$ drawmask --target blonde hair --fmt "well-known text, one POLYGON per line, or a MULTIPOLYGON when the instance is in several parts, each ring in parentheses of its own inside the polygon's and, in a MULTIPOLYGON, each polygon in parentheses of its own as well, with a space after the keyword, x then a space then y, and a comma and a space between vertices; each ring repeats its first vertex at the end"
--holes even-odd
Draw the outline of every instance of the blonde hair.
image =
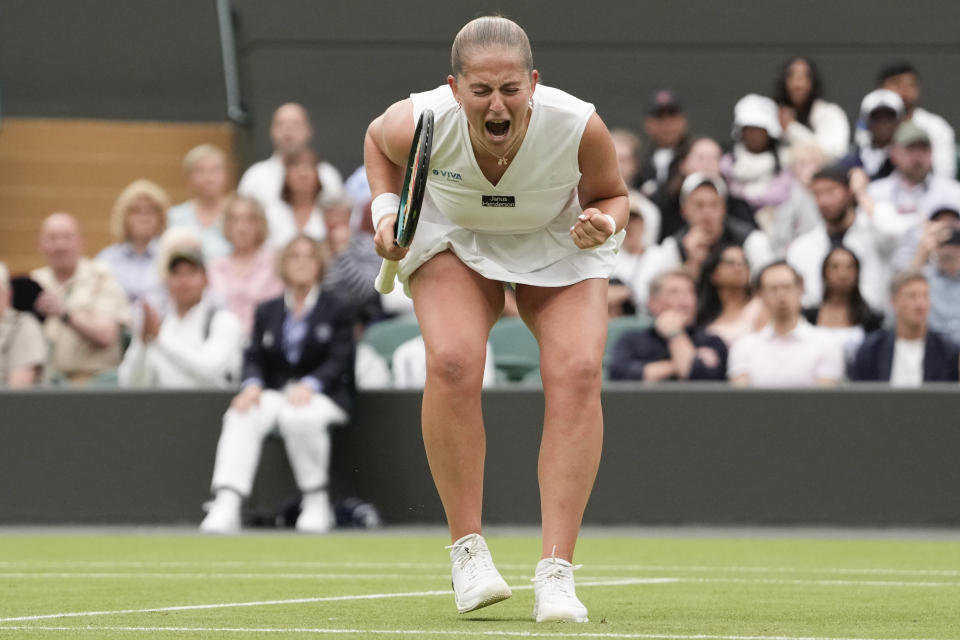
POLYGON ((290 253, 295 245, 304 241, 309 243, 313 251, 313 256, 317 261, 319 266, 318 271, 317 282, 321 282, 326 274, 330 262, 332 258, 332 252, 326 242, 319 242, 307 235, 301 232, 295 236, 277 252, 275 267, 276 273, 285 285, 289 285, 285 272, 284 267, 290 253))
POLYGON ((244 196, 235 196, 228 200, 224 209, 222 228, 223 235, 226 240, 232 244, 231 232, 234 209, 241 205, 246 205, 253 213, 260 227, 260 233, 258 234, 257 247, 261 247, 267 239, 269 232, 269 226, 263 206, 255 198, 244 196))
POLYGON ((185 175, 190 175, 201 160, 211 157, 215 157, 220 159, 226 168, 227 157, 225 152, 214 145, 205 143, 197 146, 188 151, 184 157, 183 162, 183 168, 185 175))
POLYGON ((114 204, 110 224, 111 233, 120 240, 127 240, 126 218, 130 207, 139 197, 147 197, 158 209, 159 222, 157 235, 161 234, 166 225, 166 212, 170 205, 170 199, 166 191, 156 183, 145 179, 138 179, 126 187, 120 194, 114 204))
POLYGON ((470 50, 492 46, 501 46, 518 50, 522 57, 525 68, 530 73, 533 69, 533 61, 531 47, 526 33, 518 24, 502 16, 483 16, 470 21, 459 31, 454 40, 451 52, 451 65, 452 73, 455 77, 461 75, 464 69, 464 60, 470 50))

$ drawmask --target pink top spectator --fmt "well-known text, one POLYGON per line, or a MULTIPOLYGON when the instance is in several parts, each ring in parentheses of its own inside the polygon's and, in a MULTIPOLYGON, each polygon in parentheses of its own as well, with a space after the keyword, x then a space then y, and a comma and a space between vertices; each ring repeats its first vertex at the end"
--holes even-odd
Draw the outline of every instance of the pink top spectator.
POLYGON ((842 349, 819 330, 802 319, 794 330, 782 336, 775 335, 771 325, 741 338, 731 347, 728 363, 728 376, 732 378, 745 373, 749 378, 749 387, 815 387, 818 381, 837 381, 843 378, 844 368, 842 349))
POLYGON ((281 295, 284 289, 282 282, 275 272, 274 253, 269 247, 263 246, 255 253, 251 262, 243 268, 239 267, 229 255, 211 261, 208 270, 209 279, 211 288, 225 299, 229 308, 241 321, 246 336, 252 329, 255 308, 258 304, 281 295))

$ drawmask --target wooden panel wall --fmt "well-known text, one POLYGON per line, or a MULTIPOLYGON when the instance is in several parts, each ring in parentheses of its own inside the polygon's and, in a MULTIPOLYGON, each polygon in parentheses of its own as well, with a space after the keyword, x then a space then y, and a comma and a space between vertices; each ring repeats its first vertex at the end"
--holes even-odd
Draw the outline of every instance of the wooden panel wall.
MULTIPOLYGON (((7 118, 0 123, 0 257, 14 274, 39 266, 43 261, 37 249, 38 232, 43 219, 52 212, 65 211, 79 218, 85 237, 88 257, 94 255, 105 246, 115 241, 109 232, 109 220, 114 201, 124 187, 137 178, 149 178, 167 189, 174 204, 188 198, 182 170, 182 160, 186 152, 200 143, 211 143, 225 150, 231 159, 234 155, 232 125, 220 123, 124 122, 118 121, 7 118)), ((231 175, 236 176, 235 167, 231 166, 231 175)))

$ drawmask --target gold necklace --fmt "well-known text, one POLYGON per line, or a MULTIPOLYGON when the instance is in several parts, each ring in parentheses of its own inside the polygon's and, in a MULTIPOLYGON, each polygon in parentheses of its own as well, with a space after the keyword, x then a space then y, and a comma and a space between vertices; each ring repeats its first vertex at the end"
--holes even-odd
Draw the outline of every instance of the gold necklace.
POLYGON ((468 122, 467 125, 471 140, 475 141, 482 149, 498 159, 498 166, 508 165, 509 161, 507 157, 524 137, 526 132, 526 129, 520 134, 518 136, 502 156, 494 152, 485 145, 479 136, 475 136, 468 122))

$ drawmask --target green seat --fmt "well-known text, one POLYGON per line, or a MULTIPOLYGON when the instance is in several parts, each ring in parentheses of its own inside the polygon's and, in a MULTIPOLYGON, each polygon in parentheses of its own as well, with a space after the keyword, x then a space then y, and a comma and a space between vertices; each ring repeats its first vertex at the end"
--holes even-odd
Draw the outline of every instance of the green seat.
POLYGON ((406 315, 379 322, 368 327, 362 336, 361 341, 372 346, 390 365, 395 349, 405 342, 420 335, 420 328, 414 315, 406 315))
POLYGON ((606 374, 613 359, 613 354, 616 343, 625 332, 635 330, 642 331, 653 325, 653 318, 645 315, 627 316, 622 316, 609 319, 607 333, 607 339, 604 353, 603 362, 604 371, 606 374))
POLYGON ((539 348, 536 340, 530 331, 520 318, 508 317, 499 320, 492 329, 490 335, 490 341, 494 354, 494 363, 496 368, 505 373, 508 380, 512 382, 522 381, 525 376, 539 367, 539 348))

